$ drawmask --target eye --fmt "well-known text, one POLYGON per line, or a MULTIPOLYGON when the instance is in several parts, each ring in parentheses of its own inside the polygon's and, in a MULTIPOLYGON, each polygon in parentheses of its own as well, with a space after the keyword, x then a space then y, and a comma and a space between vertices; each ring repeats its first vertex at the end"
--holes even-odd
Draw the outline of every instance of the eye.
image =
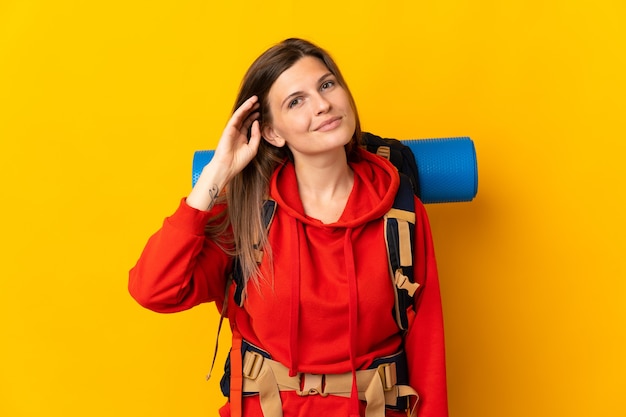
POLYGON ((301 97, 297 97, 290 101, 288 105, 288 108, 293 108, 298 105, 302 102, 302 98, 301 97))
POLYGON ((325 81, 321 86, 321 90, 326 90, 334 86, 335 85, 335 81, 329 80, 330 81, 325 81))

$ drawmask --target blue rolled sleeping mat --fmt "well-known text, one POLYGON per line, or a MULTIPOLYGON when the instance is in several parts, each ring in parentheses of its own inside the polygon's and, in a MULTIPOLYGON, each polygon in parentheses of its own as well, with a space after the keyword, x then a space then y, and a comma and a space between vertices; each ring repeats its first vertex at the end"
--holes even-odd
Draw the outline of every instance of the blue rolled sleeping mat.
MULTIPOLYGON (((401 140, 402 143, 410 148, 415 158, 418 172, 419 190, 418 195, 423 203, 427 204, 432 203, 464 202, 472 201, 477 194, 478 182, 476 153, 473 141, 468 137, 450 137, 448 138, 416 139, 401 140)), ((214 154, 214 150, 199 150, 194 153, 192 168, 192 186, 195 184, 204 166, 210 161, 214 154)))

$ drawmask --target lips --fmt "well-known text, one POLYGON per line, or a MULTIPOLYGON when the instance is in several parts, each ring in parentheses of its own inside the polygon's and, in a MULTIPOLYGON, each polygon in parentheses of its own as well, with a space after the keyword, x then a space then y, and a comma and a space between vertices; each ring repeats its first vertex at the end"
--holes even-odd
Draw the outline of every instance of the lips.
POLYGON ((316 131, 323 131, 321 132, 332 130, 339 126, 341 123, 342 117, 338 116, 337 117, 333 117, 329 118, 323 122, 314 129, 316 131))

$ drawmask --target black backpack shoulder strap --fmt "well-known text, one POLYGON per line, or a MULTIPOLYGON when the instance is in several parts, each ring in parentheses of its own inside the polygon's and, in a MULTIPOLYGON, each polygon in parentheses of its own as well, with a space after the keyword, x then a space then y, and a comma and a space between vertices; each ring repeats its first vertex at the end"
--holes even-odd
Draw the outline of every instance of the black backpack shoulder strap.
POLYGON ((419 171, 418 169, 415 156, 410 147, 404 144, 400 140, 389 138, 385 138, 366 132, 362 132, 362 144, 368 151, 383 157, 388 160, 402 173, 408 176, 413 188, 413 194, 420 196, 420 191, 419 171))
MULTIPOLYGON (((244 301, 243 297, 244 279, 240 261, 237 256, 234 261, 233 272, 233 281, 236 286, 234 294, 234 299, 237 305, 242 306, 244 301)), ((274 216, 276 209, 276 202, 270 198, 264 201, 262 208, 262 217, 263 227, 268 231, 274 216)), ((260 238, 258 243, 254 246, 257 264, 261 262, 263 255, 263 251, 260 247, 260 238)))
POLYGON ((400 172, 400 185, 392 207, 384 217, 385 223, 385 233, 391 279, 395 290, 395 304, 393 314, 401 331, 409 328, 409 320, 407 312, 413 305, 413 298, 419 286, 414 280, 413 270, 414 234, 416 218, 415 211, 415 197, 410 179, 400 172))

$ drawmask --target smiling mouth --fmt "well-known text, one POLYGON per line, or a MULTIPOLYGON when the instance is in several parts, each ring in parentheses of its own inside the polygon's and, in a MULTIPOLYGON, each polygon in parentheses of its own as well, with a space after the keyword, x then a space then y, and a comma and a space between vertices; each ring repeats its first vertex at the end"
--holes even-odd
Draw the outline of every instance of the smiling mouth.
POLYGON ((342 118, 340 117, 334 117, 324 122, 318 126, 315 130, 316 131, 323 131, 321 132, 332 130, 339 126, 341 124, 342 118))

